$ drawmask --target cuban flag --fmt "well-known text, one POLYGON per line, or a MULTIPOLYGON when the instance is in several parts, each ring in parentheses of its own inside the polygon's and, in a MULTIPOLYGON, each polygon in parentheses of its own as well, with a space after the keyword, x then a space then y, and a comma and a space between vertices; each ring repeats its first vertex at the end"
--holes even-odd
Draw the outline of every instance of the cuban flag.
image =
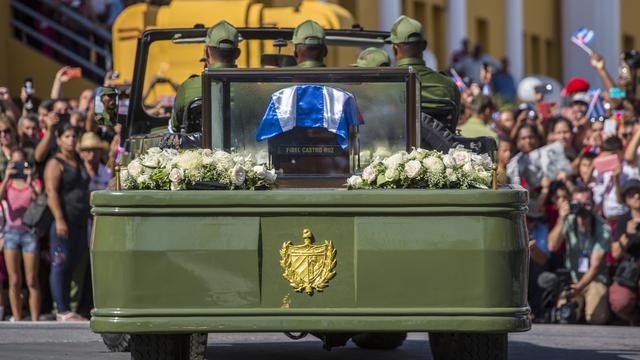
POLYGON ((590 90, 589 95, 591 96, 591 100, 589 104, 588 110, 586 115, 588 119, 601 117, 605 115, 606 110, 604 104, 601 94, 601 89, 597 89, 595 90, 590 90))
POLYGON ((282 89, 272 94, 271 100, 258 128, 256 135, 256 141, 262 141, 278 135, 297 127, 314 128, 324 128, 337 135, 337 141, 344 150, 348 147, 348 127, 363 124, 362 116, 358 109, 355 98, 351 93, 338 89, 326 86, 314 85, 298 85, 282 89))
POLYGON ((593 39, 595 35, 595 31, 582 27, 575 31, 571 38, 572 42, 577 45, 590 55, 594 52, 587 46, 593 39))
POLYGON ((463 80, 458 73, 454 68, 451 68, 450 71, 451 74, 451 78, 457 86, 460 92, 464 92, 466 90, 466 86, 463 80))

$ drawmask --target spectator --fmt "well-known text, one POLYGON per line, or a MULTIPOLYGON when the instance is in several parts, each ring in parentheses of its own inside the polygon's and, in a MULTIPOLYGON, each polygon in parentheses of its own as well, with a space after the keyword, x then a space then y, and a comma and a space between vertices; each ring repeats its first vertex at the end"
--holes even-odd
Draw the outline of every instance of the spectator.
POLYGON ((570 121, 563 117, 559 117, 552 120, 549 137, 550 142, 559 141, 563 145, 565 152, 566 157, 570 160, 577 159, 578 153, 573 143, 574 139, 573 127, 570 121))
POLYGON ((1 149, 0 160, 0 177, 4 178, 5 172, 7 168, 10 161, 11 152, 17 146, 16 132, 12 122, 8 118, 0 116, 0 145, 1 149))
POLYGON ((638 230, 640 226, 640 180, 632 179, 625 184, 622 191, 622 196, 629 210, 623 216, 618 219, 614 236, 614 240, 611 245, 611 253, 613 258, 620 263, 614 281, 609 290, 609 299, 612 311, 622 319, 637 323, 640 319, 640 310, 638 301, 640 294, 640 283, 638 277, 640 270, 640 234, 638 230))
POLYGON ((617 137, 613 136, 606 139, 603 144, 603 150, 594 161, 598 161, 598 159, 603 159, 608 156, 616 156, 619 162, 615 169, 600 173, 596 168, 593 172, 593 178, 594 182, 593 187, 594 199, 597 207, 605 218, 613 221, 626 212, 620 195, 622 186, 629 178, 638 178, 638 171, 637 166, 632 166, 623 160, 622 141, 617 137))
POLYGON ((501 65, 499 69, 492 77, 492 86, 496 95, 503 101, 509 103, 513 102, 516 98, 517 94, 515 82, 512 76, 509 71, 509 60, 504 56, 501 60, 501 65))
POLYGON ((533 185, 535 188, 540 180, 540 170, 537 164, 533 163, 530 159, 528 154, 539 146, 540 141, 536 129, 529 125, 525 124, 520 126, 516 133, 516 148, 518 152, 509 162, 507 166, 507 174, 511 183, 520 185, 528 189, 533 185))
POLYGON ((489 96, 479 95, 472 100, 471 109, 472 113, 470 118, 463 124, 458 127, 464 137, 471 137, 488 136, 497 139, 497 134, 492 129, 487 126, 492 119, 492 116, 495 110, 495 105, 489 96))
MULTIPOLYGON (((573 283, 571 287, 570 295, 578 305, 578 319, 584 317, 588 324, 606 324, 608 317, 607 288, 608 278, 605 259, 605 255, 609 248, 611 233, 610 228, 601 217, 594 213, 592 193, 588 188, 578 188, 572 195, 572 202, 563 201, 559 205, 559 219, 549 234, 548 243, 549 252, 558 252, 563 244, 566 244, 565 266, 570 272, 573 283)), ((558 305, 562 304, 562 300, 558 305)))
MULTIPOLYGON (((56 139, 59 151, 47 162, 44 175, 49 207, 54 217, 50 231, 51 263, 50 283, 52 295, 58 311, 57 317, 58 321, 74 321, 84 319, 79 315, 71 311, 70 300, 70 285, 72 274, 77 270, 77 265, 88 252, 87 229, 87 221, 89 213, 89 177, 76 151, 78 131, 68 123, 62 123, 56 130, 56 139)), ((85 275, 85 280, 77 311, 81 313, 90 301, 90 277, 85 275)), ((84 273, 89 274, 88 268, 84 273)))
POLYGON ((472 53, 471 56, 465 56, 454 66, 461 75, 470 77, 473 82, 480 83, 483 82, 480 75, 482 67, 490 67, 493 69, 497 69, 499 65, 495 58, 483 53, 483 49, 481 44, 476 44, 472 53))
POLYGON ((28 165, 25 154, 22 150, 14 149, 11 154, 11 161, 5 173, 3 181, 0 187, 0 197, 6 201, 6 223, 4 233, 4 256, 8 272, 9 286, 9 298, 14 321, 22 320, 22 272, 21 263, 24 263, 24 272, 29 293, 29 305, 31 320, 38 321, 40 312, 40 290, 38 282, 38 267, 39 263, 38 242, 33 233, 22 224, 22 217, 32 201, 42 190, 42 186, 39 180, 32 178, 32 169, 28 165))
POLYGON ((499 138, 509 139, 515 125, 515 113, 512 109, 508 109, 500 112, 497 120, 495 124, 495 129, 494 129, 497 134, 499 138))
POLYGON ((54 100, 45 100, 40 103, 38 110, 38 139, 42 139, 44 137, 47 127, 47 120, 48 116, 53 110, 53 106, 54 100))
POLYGON ((109 150, 109 145, 107 142, 103 141, 93 132, 86 132, 81 137, 78 148, 86 170, 90 178, 89 191, 103 190, 106 189, 111 177, 111 171, 104 165, 101 162, 105 153, 109 150))

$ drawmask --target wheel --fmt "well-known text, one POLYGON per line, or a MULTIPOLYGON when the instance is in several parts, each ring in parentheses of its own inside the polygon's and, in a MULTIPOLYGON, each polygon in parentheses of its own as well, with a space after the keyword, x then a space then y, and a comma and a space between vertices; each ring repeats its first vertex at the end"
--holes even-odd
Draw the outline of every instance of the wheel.
POLYGON ((107 347, 110 352, 130 352, 130 340, 131 336, 129 334, 119 333, 117 334, 101 334, 104 343, 107 347))
POLYGON ((195 334, 137 334, 131 335, 131 356, 132 360, 204 360, 206 351, 207 333, 197 333, 195 334))
POLYGON ((352 340, 358 347, 366 349, 372 349, 389 350, 398 348, 402 345, 407 336, 407 333, 362 333, 352 337, 352 340))
POLYGON ((453 135, 441 122, 426 114, 422 113, 421 116, 421 130, 420 128, 421 136, 420 147, 429 150, 435 150, 447 153, 454 143, 453 140, 453 135))
POLYGON ((506 333, 496 334, 468 333, 429 333, 429 339, 432 355, 434 360, 454 360, 458 359, 475 360, 507 360, 507 350, 508 338, 506 333))

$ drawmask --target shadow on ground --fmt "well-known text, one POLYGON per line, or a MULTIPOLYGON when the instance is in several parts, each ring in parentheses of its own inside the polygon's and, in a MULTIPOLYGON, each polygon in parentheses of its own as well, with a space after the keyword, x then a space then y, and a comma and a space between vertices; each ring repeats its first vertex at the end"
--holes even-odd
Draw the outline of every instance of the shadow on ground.
MULTIPOLYGON (((209 344, 207 354, 208 359, 225 360, 237 360, 245 358, 250 358, 256 360, 264 359, 295 360, 305 359, 314 360, 348 360, 357 359, 376 360, 380 359, 407 360, 413 359, 428 360, 432 359, 428 342, 419 340, 408 340, 399 349, 387 351, 359 349, 352 342, 345 347, 335 348, 330 351, 322 350, 320 342, 290 342, 209 344)), ((509 341, 509 360, 537 360, 541 359, 550 360, 566 360, 570 359, 583 360, 603 360, 640 359, 640 351, 620 350, 605 350, 565 349, 541 346, 527 342, 517 341, 509 341)))

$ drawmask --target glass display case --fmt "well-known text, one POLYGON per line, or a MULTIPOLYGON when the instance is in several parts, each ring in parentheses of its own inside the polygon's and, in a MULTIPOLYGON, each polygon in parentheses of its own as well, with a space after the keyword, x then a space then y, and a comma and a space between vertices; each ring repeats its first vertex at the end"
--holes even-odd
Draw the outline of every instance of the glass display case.
POLYGON ((367 165, 375 155, 387 155, 400 150, 409 150, 419 143, 419 128, 418 124, 420 85, 412 69, 378 68, 361 69, 357 68, 316 69, 287 68, 283 69, 253 69, 213 70, 205 72, 203 90, 205 101, 203 127, 204 146, 254 154, 259 162, 267 162, 279 172, 279 180, 326 180, 333 179, 341 181, 367 165))

